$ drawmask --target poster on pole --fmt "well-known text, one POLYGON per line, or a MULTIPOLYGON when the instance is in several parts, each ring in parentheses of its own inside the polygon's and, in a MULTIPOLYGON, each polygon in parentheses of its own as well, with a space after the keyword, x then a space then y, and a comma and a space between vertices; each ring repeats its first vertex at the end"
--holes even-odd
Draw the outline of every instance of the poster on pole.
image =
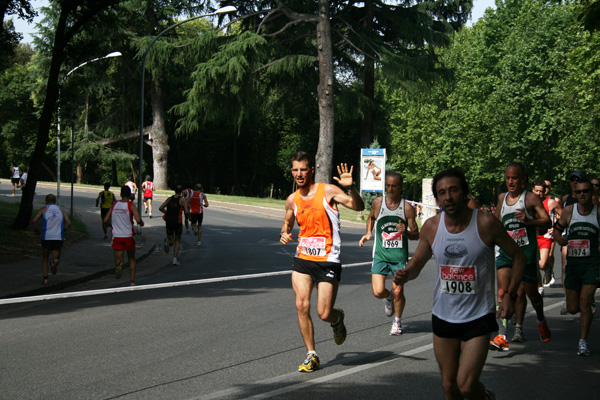
POLYGON ((386 149, 368 149, 361 149, 361 160, 360 183, 360 192, 384 193, 385 178, 386 149))

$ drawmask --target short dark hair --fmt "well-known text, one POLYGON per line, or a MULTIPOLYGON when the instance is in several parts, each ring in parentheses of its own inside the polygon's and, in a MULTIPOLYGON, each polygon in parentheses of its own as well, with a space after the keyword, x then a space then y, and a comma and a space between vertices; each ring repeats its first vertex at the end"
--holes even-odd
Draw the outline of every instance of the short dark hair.
POLYGON ((48 204, 56 204, 56 196, 53 194, 48 194, 45 198, 45 202, 48 204))
POLYGON ((104 184, 104 190, 108 190, 110 188, 110 184, 111 183, 107 182, 105 183, 104 184))
POLYGON ((123 185, 121 188, 120 193, 121 197, 125 198, 129 198, 131 195, 131 190, 129 186, 127 185, 123 185))
POLYGON ((150 175, 146 175, 146 176, 145 180, 148 181, 152 181, 152 179, 150 175))
POLYGON ((388 176, 389 177, 396 177, 398 181, 398 182, 401 186, 403 183, 403 177, 401 174, 394 171, 391 171, 386 173, 386 180, 388 176))
POLYGON ((433 179, 432 186, 432 191, 435 199, 438 199, 436 188, 438 182, 442 179, 448 177, 454 177, 459 179, 460 184, 465 196, 470 193, 469 187, 467 182, 463 171, 458 168, 450 168, 442 171, 436 174, 433 179))
POLYGON ((309 168, 312 168, 313 166, 312 158, 307 152, 303 151, 298 151, 293 157, 291 161, 294 162, 294 161, 299 162, 306 161, 309 168))
POLYGON ((176 185, 175 190, 175 194, 181 194, 183 190, 183 189, 182 185, 176 185))
POLYGON ((511 167, 516 167, 519 169, 521 176, 522 176, 527 179, 528 177, 527 172, 526 174, 525 168, 522 163, 518 162, 511 162, 505 169, 505 170, 511 167))
POLYGON ((538 179, 534 181, 533 186, 540 186, 544 188, 548 187, 547 186, 545 182, 545 180, 539 179, 538 179))

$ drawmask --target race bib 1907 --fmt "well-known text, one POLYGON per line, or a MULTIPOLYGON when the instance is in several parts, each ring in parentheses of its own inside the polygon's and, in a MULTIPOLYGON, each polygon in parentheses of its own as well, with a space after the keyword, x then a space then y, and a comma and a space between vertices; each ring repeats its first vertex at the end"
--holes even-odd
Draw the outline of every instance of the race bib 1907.
POLYGON ((477 280, 475 266, 440 266, 440 281, 442 293, 455 294, 467 294, 469 295, 477 293, 477 280))
POLYGON ((511 230, 506 231, 517 244, 520 247, 529 245, 529 239, 527 235, 527 232, 525 228, 519 228, 521 229, 511 230))
POLYGON ((590 255, 590 241, 586 239, 575 239, 573 240, 569 240, 567 250, 567 256, 572 257, 586 257, 590 255))
POLYGON ((326 255, 326 237, 300 237, 299 247, 302 254, 321 257, 326 255))
POLYGON ((392 248, 402 248, 402 235, 398 232, 392 232, 390 233, 382 232, 382 246, 387 249, 392 248))

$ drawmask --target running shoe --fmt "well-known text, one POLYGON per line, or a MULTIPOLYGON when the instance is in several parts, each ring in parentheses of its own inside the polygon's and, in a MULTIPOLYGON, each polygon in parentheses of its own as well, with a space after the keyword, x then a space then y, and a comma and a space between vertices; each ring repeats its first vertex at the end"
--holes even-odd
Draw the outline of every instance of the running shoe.
POLYGON ((551 270, 545 272, 543 280, 543 286, 545 287, 549 287, 554 284, 556 280, 555 279, 554 275, 551 270))
POLYGON ((540 286, 539 288, 538 286, 538 291, 541 296, 543 297, 544 295, 545 288, 544 286, 540 286))
POLYGON ((174 266, 180 265, 180 263, 176 257, 173 257, 172 264, 174 266))
POLYGON ((392 327, 390 331, 390 335, 394 336, 398 336, 402 334, 402 326, 400 321, 398 322, 394 321, 392 325, 392 327))
POLYGON ((51 269, 51 272, 54 276, 57 272, 57 267, 54 259, 52 258, 51 257, 48 261, 48 263, 51 269))
POLYGON ((564 300, 563 305, 560 311, 560 315, 566 315, 568 314, 568 310, 566 300, 565 302, 564 300))
POLYGON ((136 285, 134 281, 132 281, 134 280, 130 281, 130 286, 135 286, 136 285))
POLYGON ((393 300, 390 300, 386 298, 387 299, 383 299, 386 316, 391 317, 394 313, 394 304, 393 300))
POLYGON ((524 336, 522 330, 522 328, 517 328, 516 327, 515 332, 511 340, 513 342, 523 342, 524 340, 524 336))
POLYGON ((309 373, 314 371, 318 369, 320 364, 320 362, 318 356, 314 353, 308 353, 306 358, 302 364, 298 367, 298 371, 300 372, 304 372, 309 373))
POLYGON ((149 219, 152 219, 152 215, 151 212, 149 215, 149 219))
POLYGON ((339 315, 339 321, 335 324, 330 324, 333 330, 334 336, 334 340, 337 345, 343 344, 345 340, 347 335, 347 331, 344 322, 344 313, 342 309, 334 309, 339 315))
POLYGON ((123 261, 119 261, 115 270, 115 277, 116 279, 120 279, 122 275, 123 261))
POLYGON ((577 355, 580 356, 588 356, 591 354, 586 340, 584 339, 580 339, 578 349, 578 351, 577 355))
POLYGON ((496 400, 496 396, 494 392, 491 389, 485 388, 485 395, 487 400, 496 400))
POLYGON ((538 326, 540 333, 540 338, 543 343, 546 343, 550 341, 551 337, 551 332, 547 324, 546 320, 545 318, 542 322, 538 321, 538 326))
POLYGON ((201 246, 201 241, 197 241, 197 246, 201 246))
POLYGON ((504 351, 508 351, 509 349, 509 344, 504 335, 498 335, 491 341, 490 342, 490 348, 491 350, 504 351))
POLYGON ((48 283, 48 278, 43 278, 42 285, 48 285, 49 281, 48 283))
POLYGON ((104 235, 103 239, 107 239, 109 237, 106 235, 104 235))
POLYGON ((148 211, 148 209, 146 206, 144 211, 145 215, 148 211))
POLYGON ((168 253, 170 248, 170 247, 169 243, 168 238, 165 238, 164 242, 164 246, 163 246, 165 253, 168 253))

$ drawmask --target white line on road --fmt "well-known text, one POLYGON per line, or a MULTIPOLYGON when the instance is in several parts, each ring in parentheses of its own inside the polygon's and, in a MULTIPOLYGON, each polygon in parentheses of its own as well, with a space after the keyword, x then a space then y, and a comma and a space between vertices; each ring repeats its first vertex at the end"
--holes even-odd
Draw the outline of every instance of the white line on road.
MULTIPOLYGON (((195 285, 219 282, 260 278, 275 276, 286 275, 291 274, 291 270, 282 271, 224 277, 172 282, 156 284, 130 286, 95 290, 63 293, 34 296, 0 299, 0 305, 22 303, 49 300, 90 296, 126 292, 157 289, 191 285, 195 285)), ((371 262, 344 264, 344 268, 372 265, 371 262)))

